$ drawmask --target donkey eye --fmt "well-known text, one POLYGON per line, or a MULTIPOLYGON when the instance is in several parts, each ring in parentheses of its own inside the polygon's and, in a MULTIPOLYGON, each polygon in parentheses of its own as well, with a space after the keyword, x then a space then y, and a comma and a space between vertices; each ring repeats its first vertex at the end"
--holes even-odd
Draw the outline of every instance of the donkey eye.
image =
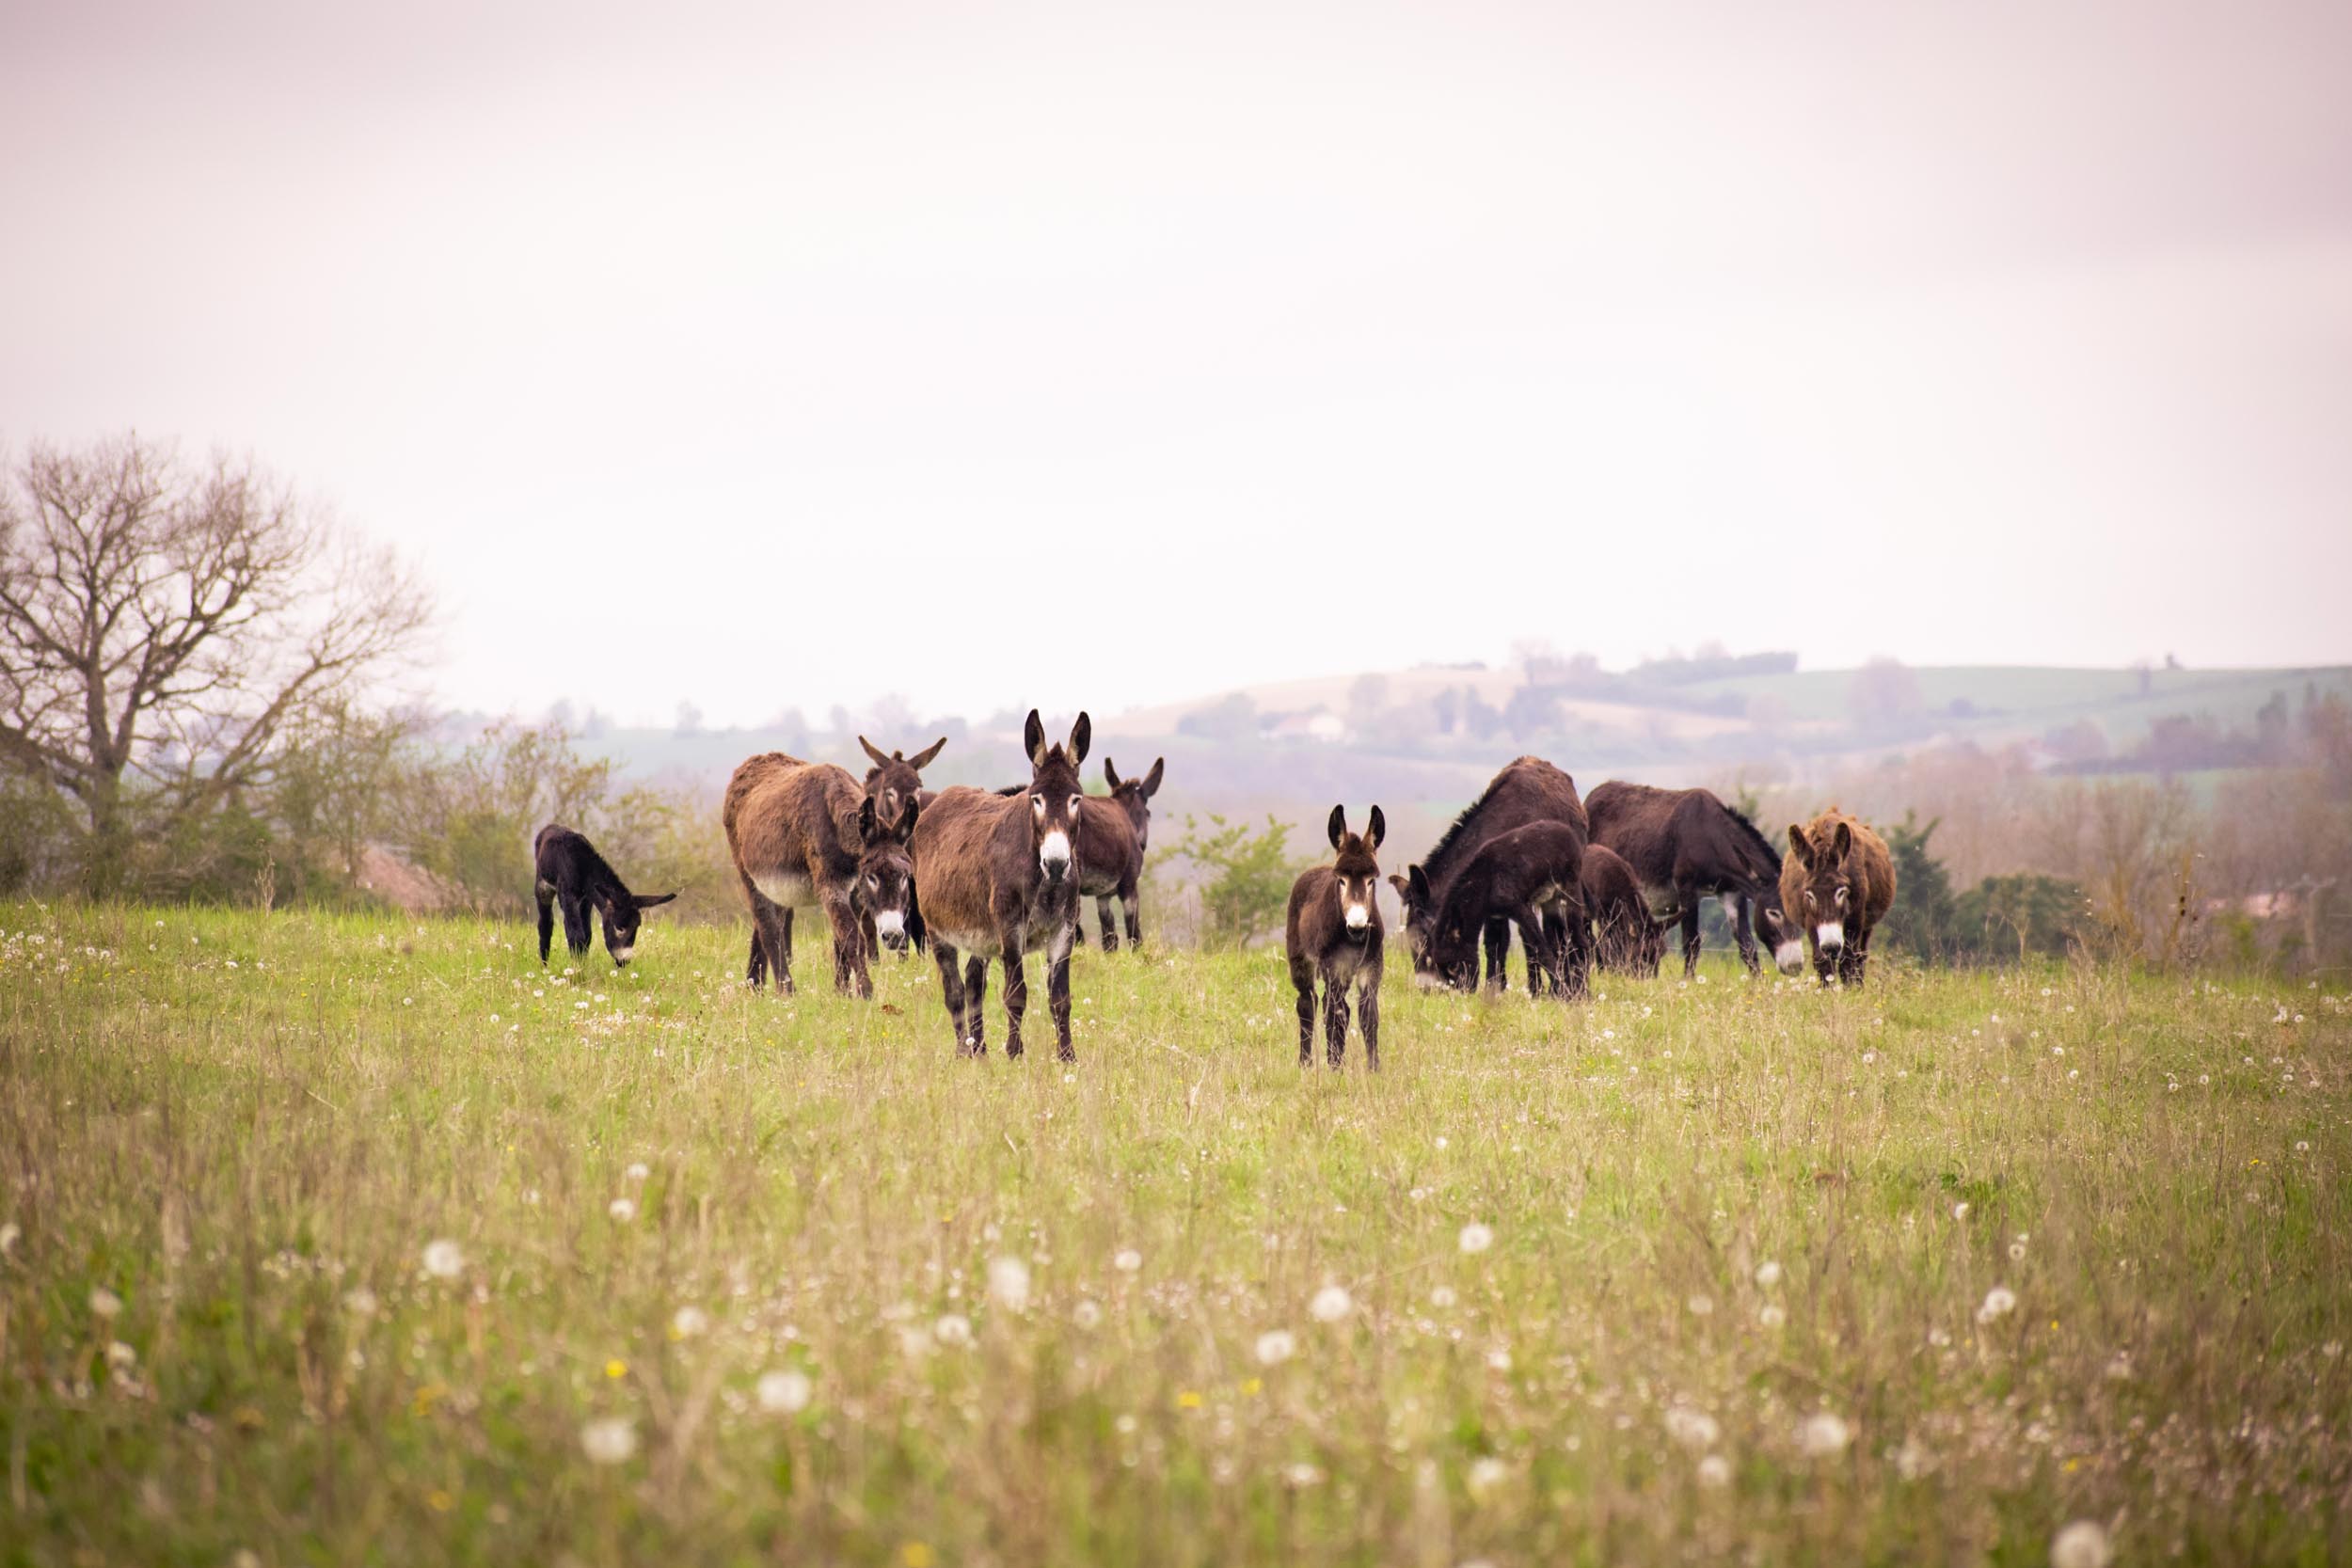
POLYGON ((1046 802, 1042 797, 1033 797, 1033 808, 1038 815, 1042 816, 1046 810, 1046 802))
POLYGON ((1836 900, 1842 907, 1848 900, 1848 889, 1842 885, 1836 890, 1836 900))
POLYGON ((873 874, 869 874, 866 879, 869 889, 878 891, 881 884, 879 877, 873 874))
POLYGON ((1813 907, 1818 903, 1814 894, 1808 890, 1804 895, 1807 907, 1813 907))

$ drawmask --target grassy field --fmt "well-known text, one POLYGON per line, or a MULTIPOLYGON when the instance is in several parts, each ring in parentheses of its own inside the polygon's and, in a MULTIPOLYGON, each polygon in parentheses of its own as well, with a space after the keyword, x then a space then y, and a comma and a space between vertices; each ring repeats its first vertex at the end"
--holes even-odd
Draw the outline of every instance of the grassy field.
POLYGON ((1862 995, 1742 980, 1725 964, 1696 984, 1610 980, 1587 1006, 1417 996, 1391 952, 1380 1076, 1296 1069, 1292 1007, 1277 956, 1087 955, 1077 963, 1077 1065, 1054 1063, 1037 969, 1027 1060, 957 1061, 929 965, 883 963, 875 1004, 745 994, 739 931, 655 926, 624 976, 602 957, 543 975, 523 926, 0 904, 0 1560, 38 1563, 1197 1563, 2046 1562, 2062 1526, 2095 1521, 2122 1561, 2337 1562, 2352 1557, 2352 1211, 2345 1004, 2320 992, 2084 972, 1886 974, 1862 995))

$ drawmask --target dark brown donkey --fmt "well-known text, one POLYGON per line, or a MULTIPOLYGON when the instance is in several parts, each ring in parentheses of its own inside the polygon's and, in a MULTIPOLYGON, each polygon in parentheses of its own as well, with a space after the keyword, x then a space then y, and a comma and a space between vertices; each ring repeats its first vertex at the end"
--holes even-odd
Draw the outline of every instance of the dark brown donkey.
POLYGON ((1662 929, 1651 915, 1638 881, 1629 865, 1613 850, 1596 843, 1586 847, 1581 875, 1586 911, 1595 928, 1595 960, 1600 969, 1631 976, 1655 977, 1663 953, 1662 929))
MULTIPOLYGON (((895 749, 887 757, 862 734, 857 741, 874 764, 865 775, 865 790, 875 805, 876 816, 883 832, 897 838, 902 848, 911 838, 914 816, 930 792, 920 787, 919 771, 936 758, 948 740, 944 736, 911 758, 895 749), (910 769, 915 776, 913 787, 908 787, 907 776, 910 769)), ((913 901, 911 879, 904 925, 906 941, 889 943, 903 961, 910 951, 920 952, 926 942, 919 908, 913 901)), ((875 953, 878 931, 874 911, 869 909, 861 915, 867 954, 875 953)))
MULTIPOLYGON (((1416 915, 1423 916, 1419 928, 1423 935, 1457 873, 1487 840, 1536 821, 1555 821, 1568 824, 1589 838, 1586 813, 1571 776, 1545 760, 1524 755, 1504 766, 1481 795, 1444 833, 1423 861, 1389 879, 1405 904, 1405 928, 1417 983, 1430 985, 1442 980, 1425 945, 1416 938, 1416 915), (1420 870, 1430 890, 1430 898, 1418 903, 1411 890, 1414 870, 1420 870)), ((1483 933, 1489 986, 1502 987, 1510 927, 1507 917, 1498 915, 1488 921, 1483 933)), ((1535 972, 1531 964, 1531 989, 1536 984, 1535 972)), ((1554 942, 1565 940, 1564 931, 1554 933, 1554 942)))
POLYGON ((1369 1070, 1378 1069, 1378 989, 1382 974, 1384 926, 1375 897, 1380 875, 1375 854, 1386 832, 1380 807, 1372 807, 1366 831, 1360 837, 1346 831, 1343 805, 1334 805, 1328 819, 1327 833, 1337 855, 1334 864, 1311 868, 1296 879, 1289 899, 1285 930, 1289 970, 1296 994, 1300 1067, 1311 1066, 1316 983, 1323 984, 1327 1063, 1335 1070, 1343 1066, 1349 1012, 1346 993, 1351 983, 1357 990, 1357 1013, 1369 1070))
POLYGON ((1162 783, 1165 758, 1156 759, 1145 776, 1121 780, 1109 757, 1104 759, 1104 776, 1111 792, 1107 797, 1088 797, 1083 800, 1079 847, 1080 894, 1096 900, 1098 937, 1104 952, 1117 951, 1119 942, 1110 902, 1115 895, 1122 903, 1129 947, 1140 947, 1138 893, 1148 842, 1152 799, 1162 783))
POLYGON ((592 906, 598 913, 608 951, 618 968, 626 965, 633 953, 644 910, 671 902, 677 895, 633 895, 587 837, 554 823, 542 827, 533 841, 540 958, 544 966, 548 958, 555 909, 561 904, 567 948, 576 958, 585 954, 592 943, 587 913, 592 906))
MULTIPOLYGON (((1459 990, 1475 986, 1481 936, 1491 920, 1499 916, 1518 925, 1529 964, 1531 995, 1552 990, 1570 999, 1586 994, 1592 942, 1581 886, 1581 864, 1585 850, 1583 833, 1568 822, 1537 822, 1490 838, 1458 869, 1444 898, 1437 902, 1431 930, 1422 939, 1441 979, 1459 990)), ((1416 919, 1431 904, 1426 881, 1415 881, 1413 898, 1416 919)), ((1407 876, 1419 879, 1424 875, 1418 865, 1407 876)))
POLYGON ((1008 1057, 1022 1055, 1021 1025, 1026 1001, 1024 955, 1042 949, 1048 956, 1049 1000, 1060 1059, 1071 1060, 1069 964, 1076 936, 1080 874, 1076 858, 1083 794, 1078 768, 1088 751, 1091 720, 1081 712, 1067 745, 1047 746, 1041 718, 1033 708, 1025 725, 1025 743, 1034 772, 1028 788, 1010 797, 961 785, 939 792, 920 813, 912 845, 918 901, 943 983, 943 995, 961 1053, 984 1056, 983 1006, 988 958, 998 957, 1004 967, 1008 1057), (961 977, 956 964, 960 948, 973 954, 961 977))
MULTIPOLYGON (((902 905, 893 912, 868 895, 867 876, 884 883, 892 871, 886 860, 865 865, 869 837, 897 840, 902 848, 917 818, 916 796, 921 786, 914 759, 888 758, 871 769, 863 784, 846 769, 770 752, 748 759, 734 771, 723 803, 723 821, 755 925, 745 976, 755 987, 772 971, 781 990, 791 993, 791 928, 796 909, 822 907, 832 927, 835 989, 870 997, 868 919, 874 922, 874 938, 897 947, 908 941, 911 911, 902 905), (895 800, 896 809, 885 815, 883 801, 895 800)), ((919 755, 927 763, 941 749, 936 744, 919 755)))
POLYGON ((1610 847, 1631 867, 1653 914, 1660 920, 1681 922, 1686 979, 1695 973, 1700 947, 1699 900, 1708 895, 1722 899, 1743 963, 1752 974, 1761 973, 1751 919, 1761 925, 1765 911, 1778 909, 1779 855, 1753 823, 1704 788, 1672 790, 1612 780, 1596 788, 1586 801, 1591 822, 1591 842, 1610 847))
POLYGON ((1891 906, 1896 893, 1896 874, 1889 850, 1880 834, 1834 805, 1804 827, 1789 825, 1790 850, 1780 872, 1781 908, 1770 912, 1767 922, 1775 936, 1775 960, 1785 974, 1798 974, 1804 956, 1799 941, 1811 949, 1817 974, 1825 986, 1834 973, 1843 986, 1859 987, 1863 983, 1871 933, 1891 906))

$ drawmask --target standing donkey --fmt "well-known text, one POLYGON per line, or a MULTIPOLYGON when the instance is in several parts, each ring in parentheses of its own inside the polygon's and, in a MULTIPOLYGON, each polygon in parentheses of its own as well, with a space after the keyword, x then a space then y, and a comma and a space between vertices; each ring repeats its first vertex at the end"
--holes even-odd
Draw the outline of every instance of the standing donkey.
POLYGON ((625 967, 632 954, 644 910, 671 902, 678 895, 633 895, 585 835, 556 824, 548 824, 534 837, 535 891, 540 955, 543 967, 548 960, 555 906, 561 903, 567 948, 576 957, 585 954, 592 943, 587 913, 592 904, 598 913, 607 949, 617 967, 625 967))
POLYGON ((1382 974, 1384 927, 1375 895, 1381 877, 1375 854, 1386 832, 1381 808, 1373 805, 1363 836, 1346 832, 1343 804, 1332 807, 1327 830, 1337 857, 1331 865, 1311 867, 1296 879, 1289 899, 1285 937, 1290 975, 1296 992, 1300 1067, 1310 1067, 1318 980, 1323 985, 1327 1064, 1336 1070, 1343 1066, 1349 1014, 1346 991, 1353 984, 1368 1070, 1378 1070, 1378 990, 1382 974))
POLYGON ((1817 816, 1807 826, 1789 825, 1790 848, 1780 872, 1780 907, 1766 916, 1775 939, 1775 961, 1786 975, 1799 974, 1804 955, 1799 942, 1811 948, 1817 974, 1825 986, 1834 973, 1843 986, 1862 986, 1871 934, 1893 902, 1897 879, 1890 852, 1880 834, 1834 805, 1817 816))
MULTIPOLYGON (((844 768, 771 752, 751 757, 734 770, 723 804, 723 822, 755 926, 745 978, 756 987, 771 971, 782 992, 791 993, 791 928, 797 908, 822 907, 832 927, 835 990, 871 996, 869 919, 875 923, 874 937, 900 947, 911 933, 912 910, 901 905, 890 930, 881 929, 882 902, 870 897, 891 875, 888 863, 866 864, 870 840, 895 839, 902 849, 917 820, 918 761, 896 756, 879 761, 863 784, 844 768)), ((923 763, 934 757, 945 740, 917 755, 923 763)))
POLYGON ((1165 758, 1157 758, 1143 777, 1121 779, 1110 759, 1104 758, 1104 776, 1111 792, 1108 796, 1084 798, 1078 854, 1081 895, 1095 898, 1099 939, 1104 952, 1116 951, 1120 943, 1112 917, 1111 900, 1114 895, 1122 903, 1129 948, 1140 948, 1138 896, 1150 827, 1150 801, 1162 783, 1165 758))
POLYGON ((1047 953, 1049 998, 1060 1060, 1074 1060, 1070 1031, 1070 958, 1077 934, 1082 784, 1079 773, 1090 738, 1090 719, 1079 713, 1067 745, 1047 745, 1040 714, 1033 708, 1025 725, 1025 744, 1034 773, 1027 788, 1010 796, 959 785, 940 792, 920 812, 912 842, 916 895, 943 983, 943 998, 962 1053, 985 1056, 983 1006, 989 957, 1003 962, 1008 1058, 1023 1054, 1021 1029, 1027 995, 1023 958, 1031 950, 1047 953), (973 955, 960 976, 959 949, 973 955))

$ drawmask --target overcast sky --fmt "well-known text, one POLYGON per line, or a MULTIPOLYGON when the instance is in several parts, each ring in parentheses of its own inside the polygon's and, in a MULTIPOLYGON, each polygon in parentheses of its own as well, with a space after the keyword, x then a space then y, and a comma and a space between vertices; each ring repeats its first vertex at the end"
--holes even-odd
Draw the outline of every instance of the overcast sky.
POLYGON ((2352 6, 1965 1, 1839 6, 780 5, 51 3, 0 19, 0 443, 121 429, 250 451, 419 559, 448 607, 436 689, 450 703, 535 710, 558 696, 661 720, 690 696, 717 722, 904 692, 921 708, 1120 707, 1262 679, 1484 656, 1533 636, 1618 662, 1713 639, 1836 666, 1885 651, 1914 661, 2352 660, 2352 6))

